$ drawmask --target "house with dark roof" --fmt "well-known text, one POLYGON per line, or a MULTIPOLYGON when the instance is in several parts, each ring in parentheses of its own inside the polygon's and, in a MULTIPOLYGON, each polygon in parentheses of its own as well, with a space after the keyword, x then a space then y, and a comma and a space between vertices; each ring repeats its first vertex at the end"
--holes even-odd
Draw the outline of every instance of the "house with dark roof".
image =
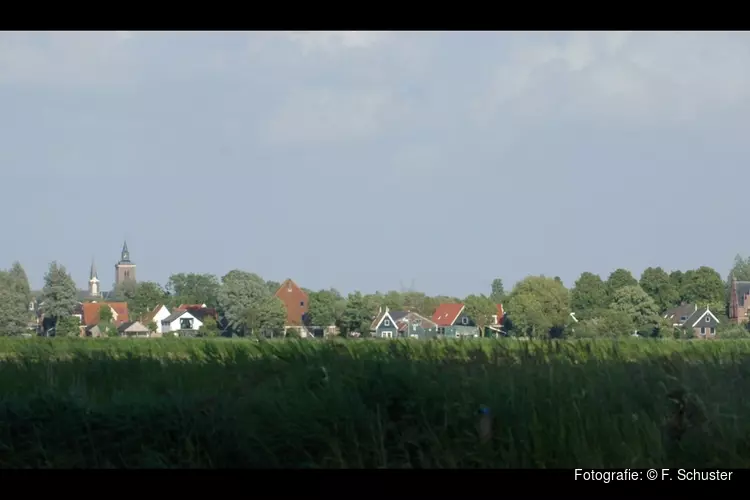
MULTIPOLYGON (((467 313, 464 304, 458 303, 448 303, 446 304, 440 304, 433 315, 432 320, 438 327, 438 335, 449 337, 479 337, 478 327, 474 321, 467 313)), ((497 304, 497 314, 493 316, 491 325, 487 325, 487 330, 484 336, 493 333, 500 333, 504 316, 504 312, 501 304, 497 304)))
POLYGON ((370 335, 379 338, 418 338, 420 339, 437 337, 438 332, 438 327, 435 322, 412 311, 394 311, 386 307, 385 309, 381 308, 371 324, 370 329, 370 335))
POLYGON ((195 317, 191 311, 183 310, 177 310, 161 321, 162 335, 166 335, 171 334, 178 337, 181 334, 196 334, 203 325, 202 321, 195 317))
POLYGON ((708 306, 701 308, 697 308, 687 319, 682 326, 696 338, 705 339, 716 338, 716 329, 720 323, 718 318, 711 312, 708 306))
POLYGON ((683 303, 680 305, 672 308, 664 312, 662 317, 672 322, 673 327, 682 327, 688 319, 691 316, 696 312, 698 308, 697 304, 689 303, 683 303))

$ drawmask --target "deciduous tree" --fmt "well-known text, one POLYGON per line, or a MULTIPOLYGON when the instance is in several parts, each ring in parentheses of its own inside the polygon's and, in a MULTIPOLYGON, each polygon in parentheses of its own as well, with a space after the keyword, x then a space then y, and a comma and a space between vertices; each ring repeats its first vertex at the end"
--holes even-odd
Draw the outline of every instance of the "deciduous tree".
POLYGON ((220 283, 217 277, 211 274, 187 273, 177 273, 170 276, 166 286, 166 290, 173 298, 173 305, 186 304, 205 304, 209 308, 217 307, 219 300, 220 283))
POLYGON ((238 270, 232 270, 222 278, 222 285, 219 290, 218 297, 219 306, 231 329, 238 334, 247 334, 255 323, 260 305, 271 295, 264 280, 256 274, 238 270))
POLYGON ((610 300, 614 295, 615 291, 626 286, 637 286, 638 282, 629 270, 622 268, 618 268, 609 275, 607 282, 607 287, 610 300))
POLYGON ((660 311, 664 311, 680 302, 680 295, 678 289, 675 288, 669 275, 660 267, 649 267, 643 271, 639 283, 641 288, 654 300, 660 311))
POLYGON ((577 319, 582 320, 590 319, 600 314, 602 310, 606 309, 609 304, 607 286, 600 276, 589 272, 583 272, 575 283, 571 293, 571 309, 576 315, 577 319))
POLYGON ((567 322, 570 311, 570 296, 568 291, 557 279, 540 276, 530 276, 516 284, 506 300, 508 315, 511 321, 513 330, 520 335, 535 337, 547 337, 553 329, 562 329, 567 322))
POLYGON ((481 295, 469 295, 465 301, 465 312, 475 323, 479 331, 479 335, 483 337, 487 326, 492 324, 493 316, 497 315, 498 311, 496 303, 488 297, 481 295))
POLYGON ((616 290, 612 299, 611 309, 615 311, 620 311, 627 314, 635 328, 640 332, 646 332, 650 333, 657 326, 659 319, 659 308, 651 297, 639 286, 626 286, 616 290))
POLYGON ((491 288, 491 293, 490 298, 493 302, 497 304, 501 304, 505 297, 505 292, 502 279, 500 278, 495 278, 492 283, 491 288))

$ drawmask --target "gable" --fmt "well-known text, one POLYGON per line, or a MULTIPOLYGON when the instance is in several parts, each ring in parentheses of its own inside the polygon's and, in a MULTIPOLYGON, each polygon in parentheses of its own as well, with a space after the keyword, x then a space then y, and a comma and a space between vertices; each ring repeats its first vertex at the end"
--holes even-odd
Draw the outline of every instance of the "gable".
POLYGON ((435 323, 439 326, 452 326, 464 309, 464 304, 459 304, 448 303, 444 304, 440 304, 433 315, 432 320, 435 323))
POLYGON ((284 303, 287 313, 286 325, 291 326, 299 326, 303 324, 308 310, 308 302, 309 298, 307 293, 303 290, 291 279, 287 279, 282 284, 277 291, 275 295, 284 303))
POLYGON ((692 328, 711 327, 716 327, 719 323, 718 319, 707 307, 706 309, 698 310, 686 321, 685 326, 688 326, 692 328))
POLYGON ((398 325, 396 319, 395 321, 390 311, 387 310, 381 315, 379 323, 375 326, 375 330, 393 330, 398 329, 398 325))

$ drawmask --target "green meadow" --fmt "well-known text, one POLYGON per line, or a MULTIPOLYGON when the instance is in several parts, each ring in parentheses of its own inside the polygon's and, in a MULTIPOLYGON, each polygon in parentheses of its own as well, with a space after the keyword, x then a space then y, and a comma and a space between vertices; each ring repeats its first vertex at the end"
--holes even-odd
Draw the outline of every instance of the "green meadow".
POLYGON ((0 338, 0 468, 19 468, 481 468, 750 467, 750 341, 599 340, 555 341, 483 340, 408 340, 256 341, 228 339, 32 339, 0 338), (488 440, 479 440, 479 407, 489 407, 492 431, 488 440))

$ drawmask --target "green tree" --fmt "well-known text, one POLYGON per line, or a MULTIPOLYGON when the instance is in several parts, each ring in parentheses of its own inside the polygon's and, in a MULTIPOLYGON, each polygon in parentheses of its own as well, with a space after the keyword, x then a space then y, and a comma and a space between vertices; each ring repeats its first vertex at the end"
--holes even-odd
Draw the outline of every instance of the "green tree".
MULTIPOLYGON (((158 328, 158 326, 155 321, 154 322, 153 320, 148 323, 147 327, 151 333, 157 332, 158 328)), ((213 320, 215 324, 215 320, 212 318, 209 319, 213 320)), ((205 322, 204 325, 205 327, 205 322)))
POLYGON ((583 272, 575 283, 571 293, 571 309, 576 315, 577 319, 582 320, 590 319, 599 315, 601 311, 607 308, 609 304, 608 290, 606 285, 599 275, 588 272, 583 272))
POLYGON ((41 300, 44 304, 43 309, 44 315, 55 319, 55 328, 60 318, 72 315, 78 302, 77 299, 77 289, 75 283, 64 267, 53 261, 50 265, 48 271, 45 275, 44 279, 45 283, 42 292, 41 300))
POLYGON ((570 310, 570 295, 567 289, 557 280, 541 276, 530 276, 516 284, 506 300, 508 314, 512 330, 520 335, 534 337, 545 337, 563 329, 568 322, 570 310))
POLYGON ((174 306, 181 304, 206 304, 207 307, 212 308, 217 307, 219 302, 219 291, 221 286, 217 277, 211 274, 185 273, 177 273, 171 275, 166 286, 166 290, 173 298, 172 302, 174 306))
POLYGON ((343 307, 345 307, 345 302, 338 293, 332 290, 322 290, 317 292, 313 292, 309 295, 308 308, 308 314, 311 325, 324 328, 338 323, 343 313, 343 307))
POLYGON ((57 323, 55 335, 59 337, 80 337, 80 320, 75 316, 70 315, 68 316, 61 316, 57 321, 57 323))
POLYGON ((497 304, 501 304, 505 297, 505 292, 502 279, 500 278, 495 278, 492 283, 491 288, 491 293, 490 298, 493 302, 497 304))
POLYGON ((498 314, 497 304, 491 299, 483 295, 469 295, 465 301, 465 313, 471 318, 478 328, 480 337, 484 337, 487 326, 492 324, 493 316, 498 314))
POLYGON ((685 273, 682 280, 682 287, 680 293, 683 301, 690 303, 694 303, 701 307, 708 305, 712 310, 721 314, 726 314, 726 298, 725 283, 720 274, 712 268, 706 266, 702 266, 696 270, 690 270, 685 273))
POLYGON ((627 286, 617 289, 614 294, 610 308, 615 311, 620 311, 627 314, 635 328, 640 332, 646 332, 650 334, 654 328, 658 325, 659 319, 659 308, 651 297, 639 286, 627 286))
POLYGON ((732 275, 739 281, 750 281, 750 257, 744 258, 738 254, 735 258, 733 266, 729 274, 727 281, 731 281, 732 275))
POLYGON ((222 284, 218 294, 219 307, 233 332, 241 335, 249 334, 256 321, 255 317, 259 311, 259 306, 271 295, 264 280, 256 274, 238 270, 232 270, 222 278, 222 284))
POLYGON ((288 328, 286 333, 286 337, 292 339, 297 339, 301 337, 299 329, 295 327, 291 327, 289 328, 288 328))
POLYGON ((126 298, 128 305, 128 309, 131 317, 136 318, 140 318, 158 305, 167 303, 169 298, 167 293, 158 283, 152 282, 139 282, 134 287, 131 293, 127 294, 126 298))
POLYGON ((26 331, 29 317, 28 305, 30 301, 27 301, 24 292, 18 284, 17 279, 10 272, 0 271, 0 336, 18 335, 26 331))
POLYGON ((613 309, 601 309, 599 316, 580 322, 583 323, 575 326, 576 336, 601 338, 602 337, 624 337, 632 335, 636 329, 631 317, 627 312, 613 309))
POLYGON ((277 336, 283 334, 285 324, 287 317, 287 310, 282 300, 275 296, 268 297, 260 304, 258 314, 258 332, 265 336, 277 336))
POLYGON ((349 294, 343 314, 340 326, 341 330, 347 334, 354 332, 359 332, 364 336, 369 335, 369 329, 373 316, 372 306, 359 291, 349 294))
POLYGON ((112 323, 113 319, 113 314, 111 306, 104 304, 102 304, 99 309, 99 322, 101 323, 108 324, 112 323))
POLYGON ((680 302, 680 295, 679 290, 675 288, 669 275, 660 267, 649 267, 643 271, 639 283, 641 288, 654 300, 660 311, 664 311, 676 305, 680 302))
POLYGON ((30 317, 29 311, 28 307, 32 300, 32 296, 29 281, 26 273, 20 262, 17 261, 13 263, 11 268, 8 273, 13 283, 14 288, 18 295, 18 300, 24 302, 24 306, 25 316, 30 317))
POLYGON ((271 295, 275 295, 281 286, 281 283, 280 283, 276 281, 268 280, 270 281, 266 281, 266 285, 271 295))
POLYGON ((215 319, 210 316, 206 316, 200 329, 199 332, 201 336, 210 338, 217 337, 221 334, 221 332, 215 319))
MULTIPOLYGON (((669 276, 671 282, 673 286, 677 291, 678 295, 681 293, 684 274, 681 270, 675 270, 670 273, 669 276)), ((684 300, 681 295, 678 300, 684 300)))
POLYGON ((610 300, 614 297, 616 290, 628 286, 638 286, 638 281, 633 276, 630 271, 622 268, 618 268, 609 275, 607 282, 607 288, 610 300))

